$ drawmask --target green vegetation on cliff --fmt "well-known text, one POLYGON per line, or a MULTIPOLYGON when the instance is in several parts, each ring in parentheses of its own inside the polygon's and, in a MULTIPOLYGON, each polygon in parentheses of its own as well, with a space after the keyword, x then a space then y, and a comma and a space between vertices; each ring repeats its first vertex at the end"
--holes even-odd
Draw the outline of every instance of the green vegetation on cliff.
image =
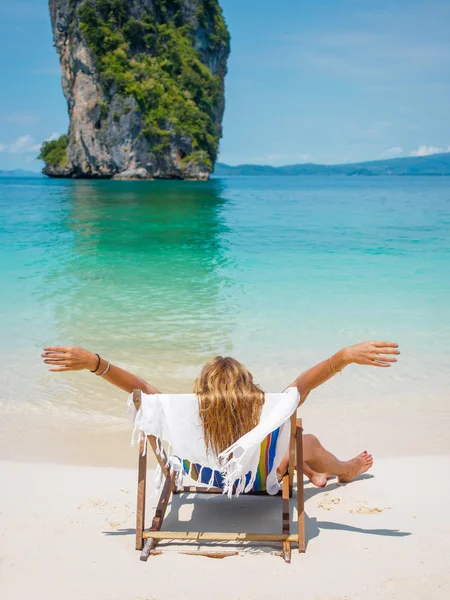
POLYGON ((68 139, 67 135, 63 135, 56 140, 46 141, 43 142, 39 155, 37 158, 45 162, 46 166, 59 167, 65 167, 67 164, 67 153, 68 139))
MULTIPOLYGON (((193 149, 192 153, 183 158, 183 162, 200 161, 211 168, 216 158, 220 134, 215 123, 221 101, 222 90, 221 75, 213 75, 207 66, 202 63, 200 54, 194 47, 194 27, 186 12, 185 0, 153 0, 153 11, 147 11, 140 20, 131 16, 127 0, 87 0, 78 8, 81 30, 93 54, 105 92, 135 98, 144 115, 145 123, 143 133, 155 142, 152 151, 156 154, 167 149, 174 135, 190 137, 193 149)), ((211 49, 228 51, 229 35, 217 0, 199 0, 196 17, 204 31, 211 49)))

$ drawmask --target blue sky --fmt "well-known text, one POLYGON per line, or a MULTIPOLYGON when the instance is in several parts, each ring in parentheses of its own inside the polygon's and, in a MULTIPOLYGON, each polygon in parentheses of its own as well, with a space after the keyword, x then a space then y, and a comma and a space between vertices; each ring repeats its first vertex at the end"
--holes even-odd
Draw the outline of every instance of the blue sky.
MULTIPOLYGON (((334 163, 446 151, 450 145, 450 0, 286 0, 221 0, 232 37, 232 50, 226 82, 226 108, 220 160, 232 164, 245 162, 277 165, 302 162, 334 163)), ((41 164, 35 159, 40 141, 67 131, 68 120, 65 100, 61 90, 59 65, 52 41, 47 0, 0 0, 0 169, 24 168, 38 170, 41 164)))

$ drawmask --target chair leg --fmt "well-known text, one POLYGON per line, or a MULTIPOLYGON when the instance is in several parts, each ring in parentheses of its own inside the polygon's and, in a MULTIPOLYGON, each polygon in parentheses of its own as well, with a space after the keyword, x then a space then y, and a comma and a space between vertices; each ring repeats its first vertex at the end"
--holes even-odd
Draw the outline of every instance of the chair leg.
POLYGON ((143 436, 140 442, 139 452, 138 475, 137 504, 136 519, 136 549, 141 551, 143 544, 143 534, 145 522, 146 482, 147 460, 146 446, 148 440, 143 436))
POLYGON ((144 546, 141 553, 140 558, 141 561, 146 562, 149 556, 156 545, 155 540, 154 538, 149 538, 145 540, 144 546))
MULTIPOLYGON (((168 477, 166 478, 151 526, 150 531, 159 531, 161 528, 169 502, 174 484, 175 476, 173 473, 168 477)), ((146 539, 141 555, 140 560, 145 562, 156 546, 157 540, 151 537, 146 539)))
MULTIPOLYGON (((297 472, 297 499, 298 521, 298 548, 300 553, 304 553, 306 548, 305 531, 304 495, 304 485, 302 469, 298 467, 297 472)), ((298 422, 296 434, 296 455, 297 465, 303 465, 303 441, 302 439, 303 431, 301 418, 298 422)))
POLYGON ((290 423, 290 430, 289 453, 289 461, 288 465, 289 483, 289 498, 292 498, 293 494, 293 488, 294 476, 296 464, 296 447, 295 443, 296 437, 296 412, 291 416, 290 423))
MULTIPOLYGON (((290 487, 289 474, 287 474, 283 477, 282 484, 282 512, 283 516, 282 525, 282 533, 290 535, 290 504, 289 497, 290 487)), ((282 551, 282 556, 286 563, 291 563, 291 543, 287 540, 282 542, 283 546, 282 551)))

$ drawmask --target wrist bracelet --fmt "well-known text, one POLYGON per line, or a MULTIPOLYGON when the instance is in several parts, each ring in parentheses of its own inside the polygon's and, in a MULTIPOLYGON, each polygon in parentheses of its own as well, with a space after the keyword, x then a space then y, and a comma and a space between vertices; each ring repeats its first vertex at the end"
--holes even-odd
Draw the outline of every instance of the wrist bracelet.
POLYGON ((97 365, 95 369, 90 371, 92 373, 96 373, 99 368, 101 361, 100 355, 97 352, 96 355, 98 359, 97 365))
POLYGON ((331 356, 329 359, 330 371, 332 370, 334 374, 340 373, 341 374, 342 374, 342 370, 338 371, 337 372, 332 363, 331 356))
POLYGON ((96 373, 96 376, 102 376, 106 374, 110 367, 110 361, 107 361, 107 366, 103 372, 101 373, 96 373))

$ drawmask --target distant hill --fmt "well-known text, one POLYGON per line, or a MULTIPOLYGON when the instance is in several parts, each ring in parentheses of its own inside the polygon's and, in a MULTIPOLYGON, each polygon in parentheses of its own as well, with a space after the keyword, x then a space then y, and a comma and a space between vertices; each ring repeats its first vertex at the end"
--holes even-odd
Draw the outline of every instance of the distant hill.
POLYGON ((15 169, 17 170, 0 170, 0 177, 43 177, 43 176, 40 172, 28 171, 20 169, 15 169))
POLYGON ((348 164, 326 165, 307 163, 278 167, 247 164, 232 166, 217 162, 214 173, 215 176, 264 176, 283 175, 287 176, 312 175, 376 176, 450 176, 450 152, 421 157, 410 157, 372 161, 348 164))

